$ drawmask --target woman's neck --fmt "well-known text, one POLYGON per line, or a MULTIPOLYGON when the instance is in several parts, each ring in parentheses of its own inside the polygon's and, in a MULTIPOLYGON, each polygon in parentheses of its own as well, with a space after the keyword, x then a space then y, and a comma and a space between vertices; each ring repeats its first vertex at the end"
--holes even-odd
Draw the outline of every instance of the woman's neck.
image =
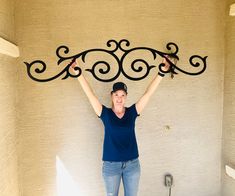
POLYGON ((125 107, 124 106, 120 107, 117 107, 113 106, 113 108, 112 108, 115 113, 124 113, 125 111, 125 107))

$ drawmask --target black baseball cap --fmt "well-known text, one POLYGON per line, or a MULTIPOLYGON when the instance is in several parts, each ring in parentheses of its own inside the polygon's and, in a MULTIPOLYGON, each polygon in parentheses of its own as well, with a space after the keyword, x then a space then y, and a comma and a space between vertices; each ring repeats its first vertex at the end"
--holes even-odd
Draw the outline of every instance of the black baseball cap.
POLYGON ((122 90, 126 92, 127 94, 127 87, 125 83, 121 82, 117 82, 113 84, 113 89, 111 93, 112 93, 118 90, 122 90))

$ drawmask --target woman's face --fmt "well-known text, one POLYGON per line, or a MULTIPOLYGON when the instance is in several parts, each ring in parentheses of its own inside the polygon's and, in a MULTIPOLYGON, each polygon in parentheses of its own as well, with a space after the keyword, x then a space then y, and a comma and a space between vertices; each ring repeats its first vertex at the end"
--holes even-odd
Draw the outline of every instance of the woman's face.
POLYGON ((111 94, 111 96, 112 102, 115 107, 124 107, 124 106, 127 96, 126 92, 122 90, 118 90, 114 92, 111 94))

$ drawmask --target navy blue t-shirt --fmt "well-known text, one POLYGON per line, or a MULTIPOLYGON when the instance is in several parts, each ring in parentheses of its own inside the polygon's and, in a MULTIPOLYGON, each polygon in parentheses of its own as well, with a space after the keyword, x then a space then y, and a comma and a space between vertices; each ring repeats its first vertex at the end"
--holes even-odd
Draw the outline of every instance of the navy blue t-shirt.
POLYGON ((103 161, 125 161, 137 158, 139 157, 137 143, 135 133, 135 122, 136 118, 138 115, 137 113, 135 103, 131 106, 126 108, 125 112, 122 118, 120 118, 113 112, 112 108, 107 108, 106 106, 102 105, 102 110, 101 115, 100 117, 103 122, 105 130, 104 140, 103 147, 103 161))

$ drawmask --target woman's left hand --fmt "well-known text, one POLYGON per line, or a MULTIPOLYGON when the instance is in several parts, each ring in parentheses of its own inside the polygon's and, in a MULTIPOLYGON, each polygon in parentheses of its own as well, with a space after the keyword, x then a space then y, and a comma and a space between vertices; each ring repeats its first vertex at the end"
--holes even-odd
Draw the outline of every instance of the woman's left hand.
POLYGON ((170 62, 169 57, 170 56, 165 55, 163 58, 163 59, 162 63, 165 64, 162 68, 163 71, 168 71, 170 67, 170 63, 165 59, 167 58, 170 62))

